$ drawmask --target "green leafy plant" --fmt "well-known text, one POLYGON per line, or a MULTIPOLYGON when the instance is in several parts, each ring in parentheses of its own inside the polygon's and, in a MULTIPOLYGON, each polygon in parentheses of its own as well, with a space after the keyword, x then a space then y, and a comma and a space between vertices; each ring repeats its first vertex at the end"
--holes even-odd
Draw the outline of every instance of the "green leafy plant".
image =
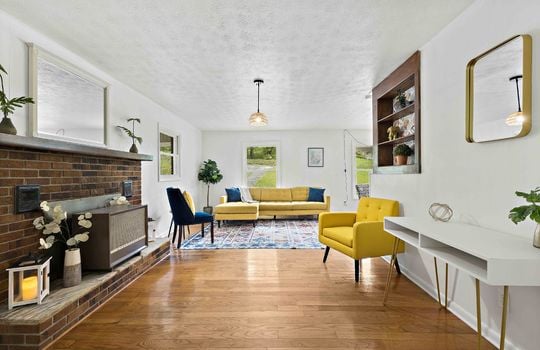
POLYGON ((33 99, 29 97, 22 96, 20 97, 16 97, 9 99, 5 92, 4 83, 4 79, 2 74, 8 75, 7 71, 0 64, 0 84, 1 88, 0 95, 0 108, 5 118, 7 118, 9 114, 13 114, 16 108, 19 108, 26 104, 34 103, 33 99))
POLYGON ((413 150, 408 145, 404 144, 401 144, 394 148, 393 152, 394 156, 409 156, 413 154, 413 150))
POLYGON ((135 122, 139 123, 140 125, 141 121, 140 118, 131 118, 127 119, 127 123, 132 122, 132 130, 129 129, 123 126, 116 126, 125 132, 128 136, 132 138, 133 145, 134 144, 136 139, 140 145, 141 144, 143 140, 142 137, 138 136, 135 135, 135 122))
POLYGON ((209 194, 210 184, 216 184, 223 179, 223 175, 221 174, 216 162, 213 160, 209 159, 204 161, 199 170, 198 176, 198 180, 206 184, 207 186, 207 207, 209 207, 209 194))
POLYGON ((540 202, 540 187, 535 188, 537 189, 531 190, 529 193, 516 191, 515 193, 516 195, 525 199, 530 204, 517 207, 513 208, 510 212, 508 217, 513 223, 517 224, 527 219, 528 217, 535 222, 540 224, 540 207, 536 204, 540 202))

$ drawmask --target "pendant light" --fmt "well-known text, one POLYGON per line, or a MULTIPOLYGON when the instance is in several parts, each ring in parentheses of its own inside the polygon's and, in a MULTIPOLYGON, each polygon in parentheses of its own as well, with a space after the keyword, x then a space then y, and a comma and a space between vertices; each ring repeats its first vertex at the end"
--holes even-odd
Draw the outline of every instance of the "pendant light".
POLYGON ((519 79, 522 79, 523 75, 517 75, 510 78, 509 79, 510 81, 515 80, 516 85, 517 97, 518 111, 511 114, 506 118, 505 123, 509 126, 519 126, 523 124, 524 118, 523 113, 521 109, 520 95, 519 88, 519 79))
POLYGON ((262 126, 266 126, 268 123, 268 119, 264 113, 260 112, 259 108, 260 98, 260 84, 264 83, 265 82, 261 79, 255 79, 254 82, 257 86, 258 93, 257 100, 257 112, 253 113, 249 118, 249 122, 250 126, 254 126, 257 127, 262 126))

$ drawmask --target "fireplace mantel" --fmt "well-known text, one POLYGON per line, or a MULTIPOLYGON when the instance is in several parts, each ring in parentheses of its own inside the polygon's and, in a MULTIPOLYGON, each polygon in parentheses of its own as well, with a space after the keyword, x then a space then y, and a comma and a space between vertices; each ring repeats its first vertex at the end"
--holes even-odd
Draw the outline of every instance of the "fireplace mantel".
POLYGON ((35 137, 29 137, 16 135, 0 134, 0 146, 20 147, 21 148, 50 151, 54 151, 87 155, 106 157, 144 161, 153 161, 153 156, 151 155, 133 153, 98 147, 84 145, 63 141, 52 140, 35 137))

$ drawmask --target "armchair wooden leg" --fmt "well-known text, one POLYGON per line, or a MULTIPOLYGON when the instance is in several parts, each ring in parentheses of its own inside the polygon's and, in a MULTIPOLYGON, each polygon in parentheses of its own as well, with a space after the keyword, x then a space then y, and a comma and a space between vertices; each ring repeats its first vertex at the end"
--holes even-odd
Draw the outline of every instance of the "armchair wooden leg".
POLYGON ((211 244, 215 243, 214 242, 214 223, 212 219, 210 226, 211 224, 210 228, 211 240, 211 244))
POLYGON ((254 219, 253 224, 254 229, 256 226, 256 222, 254 219))
POLYGON ((326 263, 327 259, 330 249, 330 247, 326 246, 324 255, 323 259, 323 263, 326 263))
POLYGON ((176 239, 177 232, 178 226, 176 225, 174 225, 173 235, 172 242, 174 246, 174 243, 176 239))
POLYGON ((221 226, 221 220, 217 220, 218 228, 222 227, 221 226))
POLYGON ((178 237, 177 248, 179 249, 181 245, 182 240, 182 236, 184 233, 184 226, 182 226, 184 225, 180 226, 181 230, 182 231, 178 233, 178 237))
POLYGON ((173 226, 173 218, 171 218, 171 220, 168 232, 168 237, 170 237, 172 228, 173 226))
POLYGON ((204 239, 204 223, 202 223, 201 226, 201 234, 204 239))
POLYGON ((397 257, 396 256, 394 263, 394 265, 396 269, 397 274, 400 275, 401 275, 401 272, 397 257))
POLYGON ((359 282, 359 260, 355 259, 354 261, 355 271, 355 282, 359 282))

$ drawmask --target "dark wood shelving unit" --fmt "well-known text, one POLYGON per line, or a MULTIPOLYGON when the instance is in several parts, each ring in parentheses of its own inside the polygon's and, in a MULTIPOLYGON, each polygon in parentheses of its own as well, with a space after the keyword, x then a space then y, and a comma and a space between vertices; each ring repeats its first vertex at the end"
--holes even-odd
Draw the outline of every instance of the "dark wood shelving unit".
POLYGON ((420 94, 420 52, 417 51, 372 90, 373 116, 373 145, 374 173, 387 174, 405 174, 420 173, 421 169, 420 155, 421 151, 420 128, 420 109, 421 105, 420 94), (412 133, 405 136, 400 135, 394 140, 389 140, 387 129, 395 125, 397 121, 410 115, 414 116, 408 122, 413 122, 413 127, 408 130, 412 133), (414 150, 414 154, 409 157, 407 165, 395 166, 393 151, 397 145, 407 143, 414 150), (394 100, 399 93, 403 93, 414 86, 415 99, 411 103, 395 112, 393 108, 394 100))

